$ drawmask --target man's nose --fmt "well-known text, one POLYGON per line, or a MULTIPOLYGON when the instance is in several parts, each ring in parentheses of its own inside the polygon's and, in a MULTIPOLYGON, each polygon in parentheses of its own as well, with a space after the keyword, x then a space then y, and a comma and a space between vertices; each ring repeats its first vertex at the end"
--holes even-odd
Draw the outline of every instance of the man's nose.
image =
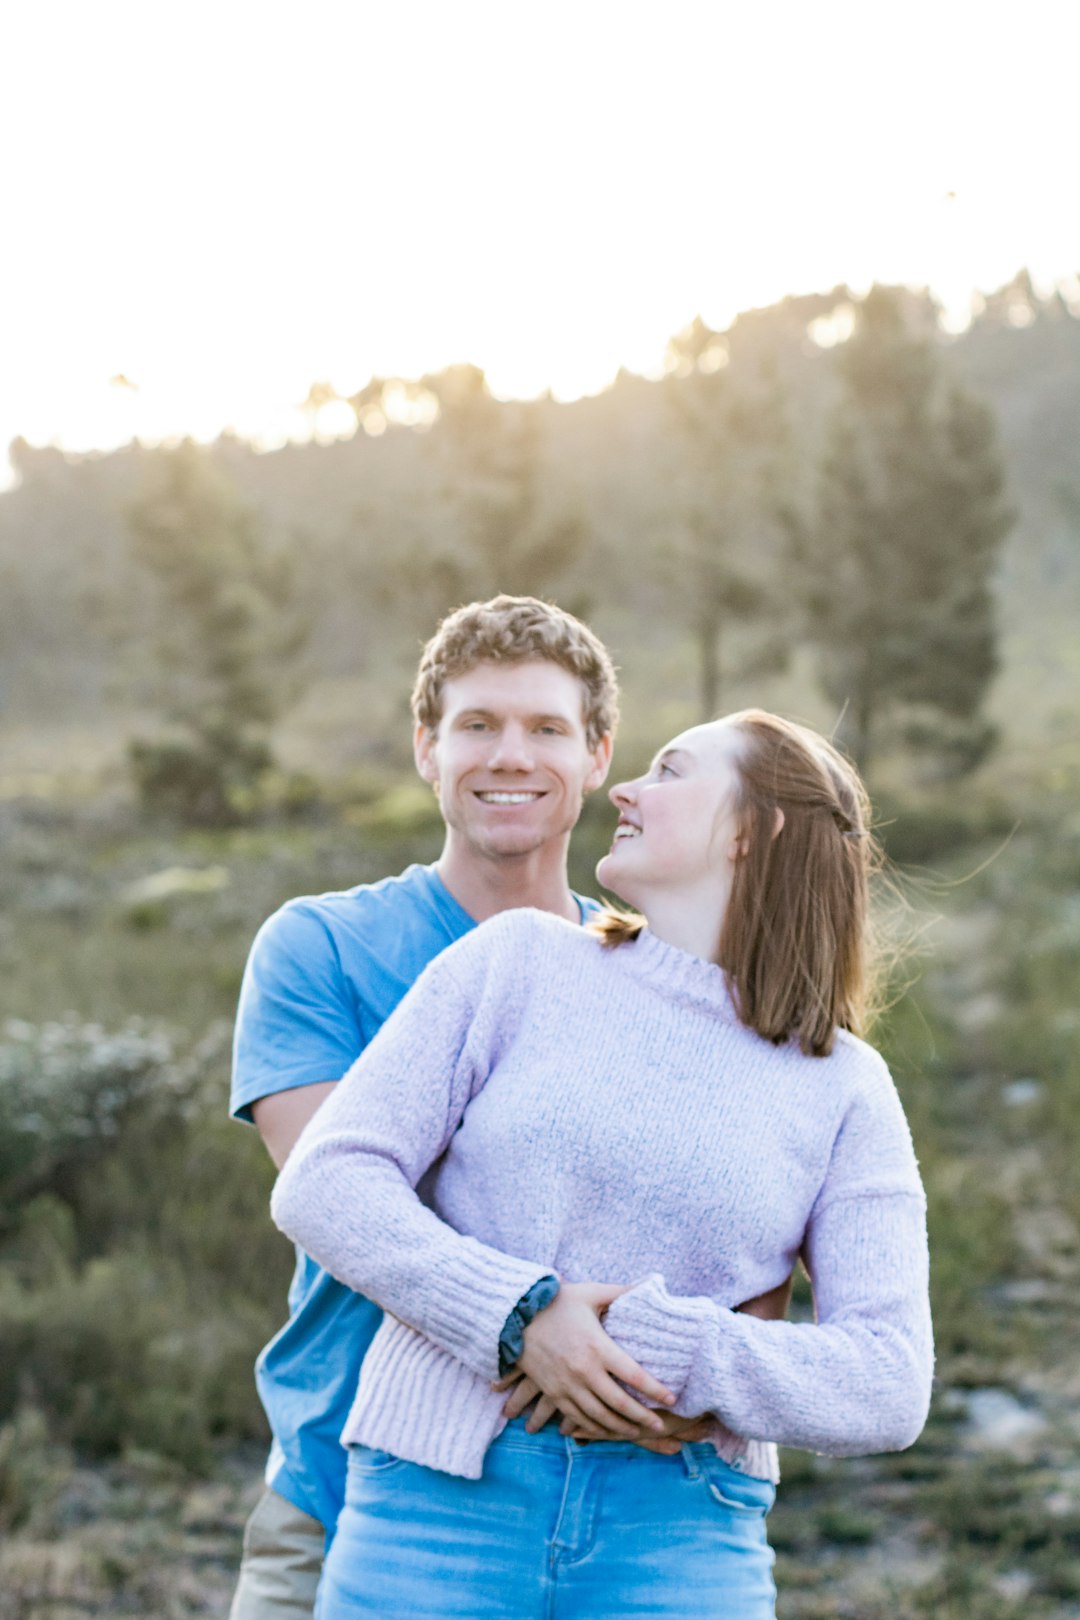
POLYGON ((533 753, 530 736, 525 727, 510 724, 500 729, 494 740, 494 745, 488 762, 493 769, 527 771, 533 768, 533 753))

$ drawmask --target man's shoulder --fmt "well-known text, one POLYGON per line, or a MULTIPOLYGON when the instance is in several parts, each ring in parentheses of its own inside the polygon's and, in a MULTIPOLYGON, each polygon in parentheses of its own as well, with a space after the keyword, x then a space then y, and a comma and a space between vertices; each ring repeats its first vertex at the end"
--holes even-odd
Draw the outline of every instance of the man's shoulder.
POLYGON ((381 929, 383 925, 409 920, 442 919, 459 910, 441 885, 433 866, 412 865, 401 873, 346 889, 296 896, 284 902, 263 924, 263 930, 277 933, 306 932, 318 927, 333 936, 381 929))
POLYGON ((298 896, 286 900, 274 916, 297 914, 321 918, 329 924, 349 921, 355 917, 434 906, 438 897, 438 879, 433 866, 413 864, 400 873, 348 888, 298 896))
POLYGON ((298 896, 287 901, 264 922, 254 941, 248 971, 287 977, 291 983, 298 976, 322 982, 342 975, 373 995, 376 984, 394 984, 397 997, 435 954, 473 927, 472 921, 450 896, 432 867, 414 866, 396 876, 342 890, 298 896))

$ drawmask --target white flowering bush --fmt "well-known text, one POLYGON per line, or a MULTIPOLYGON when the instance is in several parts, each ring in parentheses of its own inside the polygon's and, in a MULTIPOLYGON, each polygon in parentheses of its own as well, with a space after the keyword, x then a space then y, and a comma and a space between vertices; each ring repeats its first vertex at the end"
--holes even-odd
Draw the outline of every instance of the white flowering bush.
POLYGON ((223 1032, 215 1026, 203 1043, 181 1056, 169 1031, 133 1017, 114 1031, 70 1017, 39 1024, 10 1019, 0 1029, 0 1219, 9 1218, 28 1197, 52 1188, 70 1171, 115 1143, 132 1117, 188 1118, 202 1104, 206 1074, 223 1041, 223 1032))

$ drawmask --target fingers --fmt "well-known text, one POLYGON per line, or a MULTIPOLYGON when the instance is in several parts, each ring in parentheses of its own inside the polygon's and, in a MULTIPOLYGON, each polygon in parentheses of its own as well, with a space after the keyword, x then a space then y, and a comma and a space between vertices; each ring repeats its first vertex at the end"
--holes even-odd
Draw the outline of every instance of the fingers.
POLYGON ((531 1433, 538 1433, 556 1414, 558 1409, 554 1401, 546 1396, 542 1396, 537 1402, 535 1408, 526 1423, 526 1430, 531 1433))
POLYGON ((629 1385, 650 1400, 671 1407, 677 1398, 674 1394, 615 1344, 608 1339, 605 1356, 605 1364, 608 1372, 621 1383, 629 1385))
POLYGON ((714 1420, 707 1416, 691 1420, 685 1420, 679 1424, 667 1430, 667 1437, 676 1439, 677 1443, 694 1443, 708 1440, 713 1432, 714 1420))
POLYGON ((492 1382, 491 1387, 495 1392, 500 1393, 511 1388, 526 1376, 516 1365, 509 1373, 492 1382))
POLYGON ((569 1396, 560 1396, 557 1403, 565 1421, 575 1426, 594 1432, 597 1438, 628 1440, 638 1429, 638 1425, 622 1418, 610 1408, 589 1388, 578 1388, 569 1396))
POLYGON ((663 1432, 663 1416, 637 1401, 613 1379, 608 1378, 605 1382, 594 1385, 594 1390, 599 1400, 614 1414, 622 1420, 621 1430, 629 1438, 629 1431, 663 1432))
MULTIPOLYGON (((653 1415, 659 1418, 659 1431, 639 1429, 636 1433, 625 1437, 645 1449, 665 1455, 675 1455, 683 1444, 709 1440, 715 1420, 708 1414, 685 1418, 669 1412, 653 1415)), ((564 1421, 560 1431, 571 1438, 581 1441, 611 1439, 611 1433, 602 1431, 594 1423, 583 1426, 564 1421)))
POLYGON ((517 1418, 524 1412, 540 1393, 539 1387, 529 1378, 523 1377, 512 1390, 503 1407, 503 1412, 508 1420, 517 1418))
MULTIPOLYGON (((602 1436, 609 1439, 631 1439, 641 1432, 661 1432, 659 1415, 638 1404, 610 1379, 592 1385, 574 1388, 571 1399, 578 1412, 584 1414, 585 1427, 599 1431, 602 1436)), ((566 1397, 559 1397, 558 1404, 565 1417, 574 1420, 576 1415, 566 1397)))
POLYGON ((598 1311, 604 1310, 616 1299, 622 1294, 628 1291, 631 1285, 597 1284, 582 1285, 582 1296, 598 1311))
MULTIPOLYGON (((679 1454, 683 1442, 674 1437, 650 1436, 640 1433, 631 1437, 632 1443, 643 1449, 662 1455, 674 1456, 679 1454)), ((611 1434, 592 1425, 575 1425, 564 1419, 559 1432, 579 1443, 611 1440, 611 1434)))

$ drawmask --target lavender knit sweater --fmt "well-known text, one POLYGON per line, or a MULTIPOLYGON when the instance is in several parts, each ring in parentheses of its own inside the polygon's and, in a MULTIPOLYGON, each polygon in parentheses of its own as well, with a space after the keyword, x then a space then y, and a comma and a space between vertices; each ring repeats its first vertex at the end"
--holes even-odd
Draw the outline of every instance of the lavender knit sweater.
POLYGON ((439 955, 307 1126, 274 1188, 274 1220, 336 1278, 378 1301, 388 1313, 364 1360, 359 1389, 343 1438, 456 1474, 479 1478, 486 1448, 503 1427, 497 1378, 499 1336, 509 1311, 539 1277, 635 1284, 606 1314, 610 1336, 678 1395, 677 1412, 717 1414, 717 1448, 749 1472, 775 1475, 774 1442, 840 1455, 904 1448, 915 1440, 926 1418, 932 1367, 924 1200, 908 1129, 885 1063, 864 1043, 841 1032, 829 1058, 808 1058, 790 1046, 774 1047, 738 1022, 720 969, 649 934, 610 951, 591 934, 545 913, 517 909, 490 920, 439 955), (817 1324, 762 1322, 732 1308, 785 1280, 800 1251, 813 1279, 817 1324))

